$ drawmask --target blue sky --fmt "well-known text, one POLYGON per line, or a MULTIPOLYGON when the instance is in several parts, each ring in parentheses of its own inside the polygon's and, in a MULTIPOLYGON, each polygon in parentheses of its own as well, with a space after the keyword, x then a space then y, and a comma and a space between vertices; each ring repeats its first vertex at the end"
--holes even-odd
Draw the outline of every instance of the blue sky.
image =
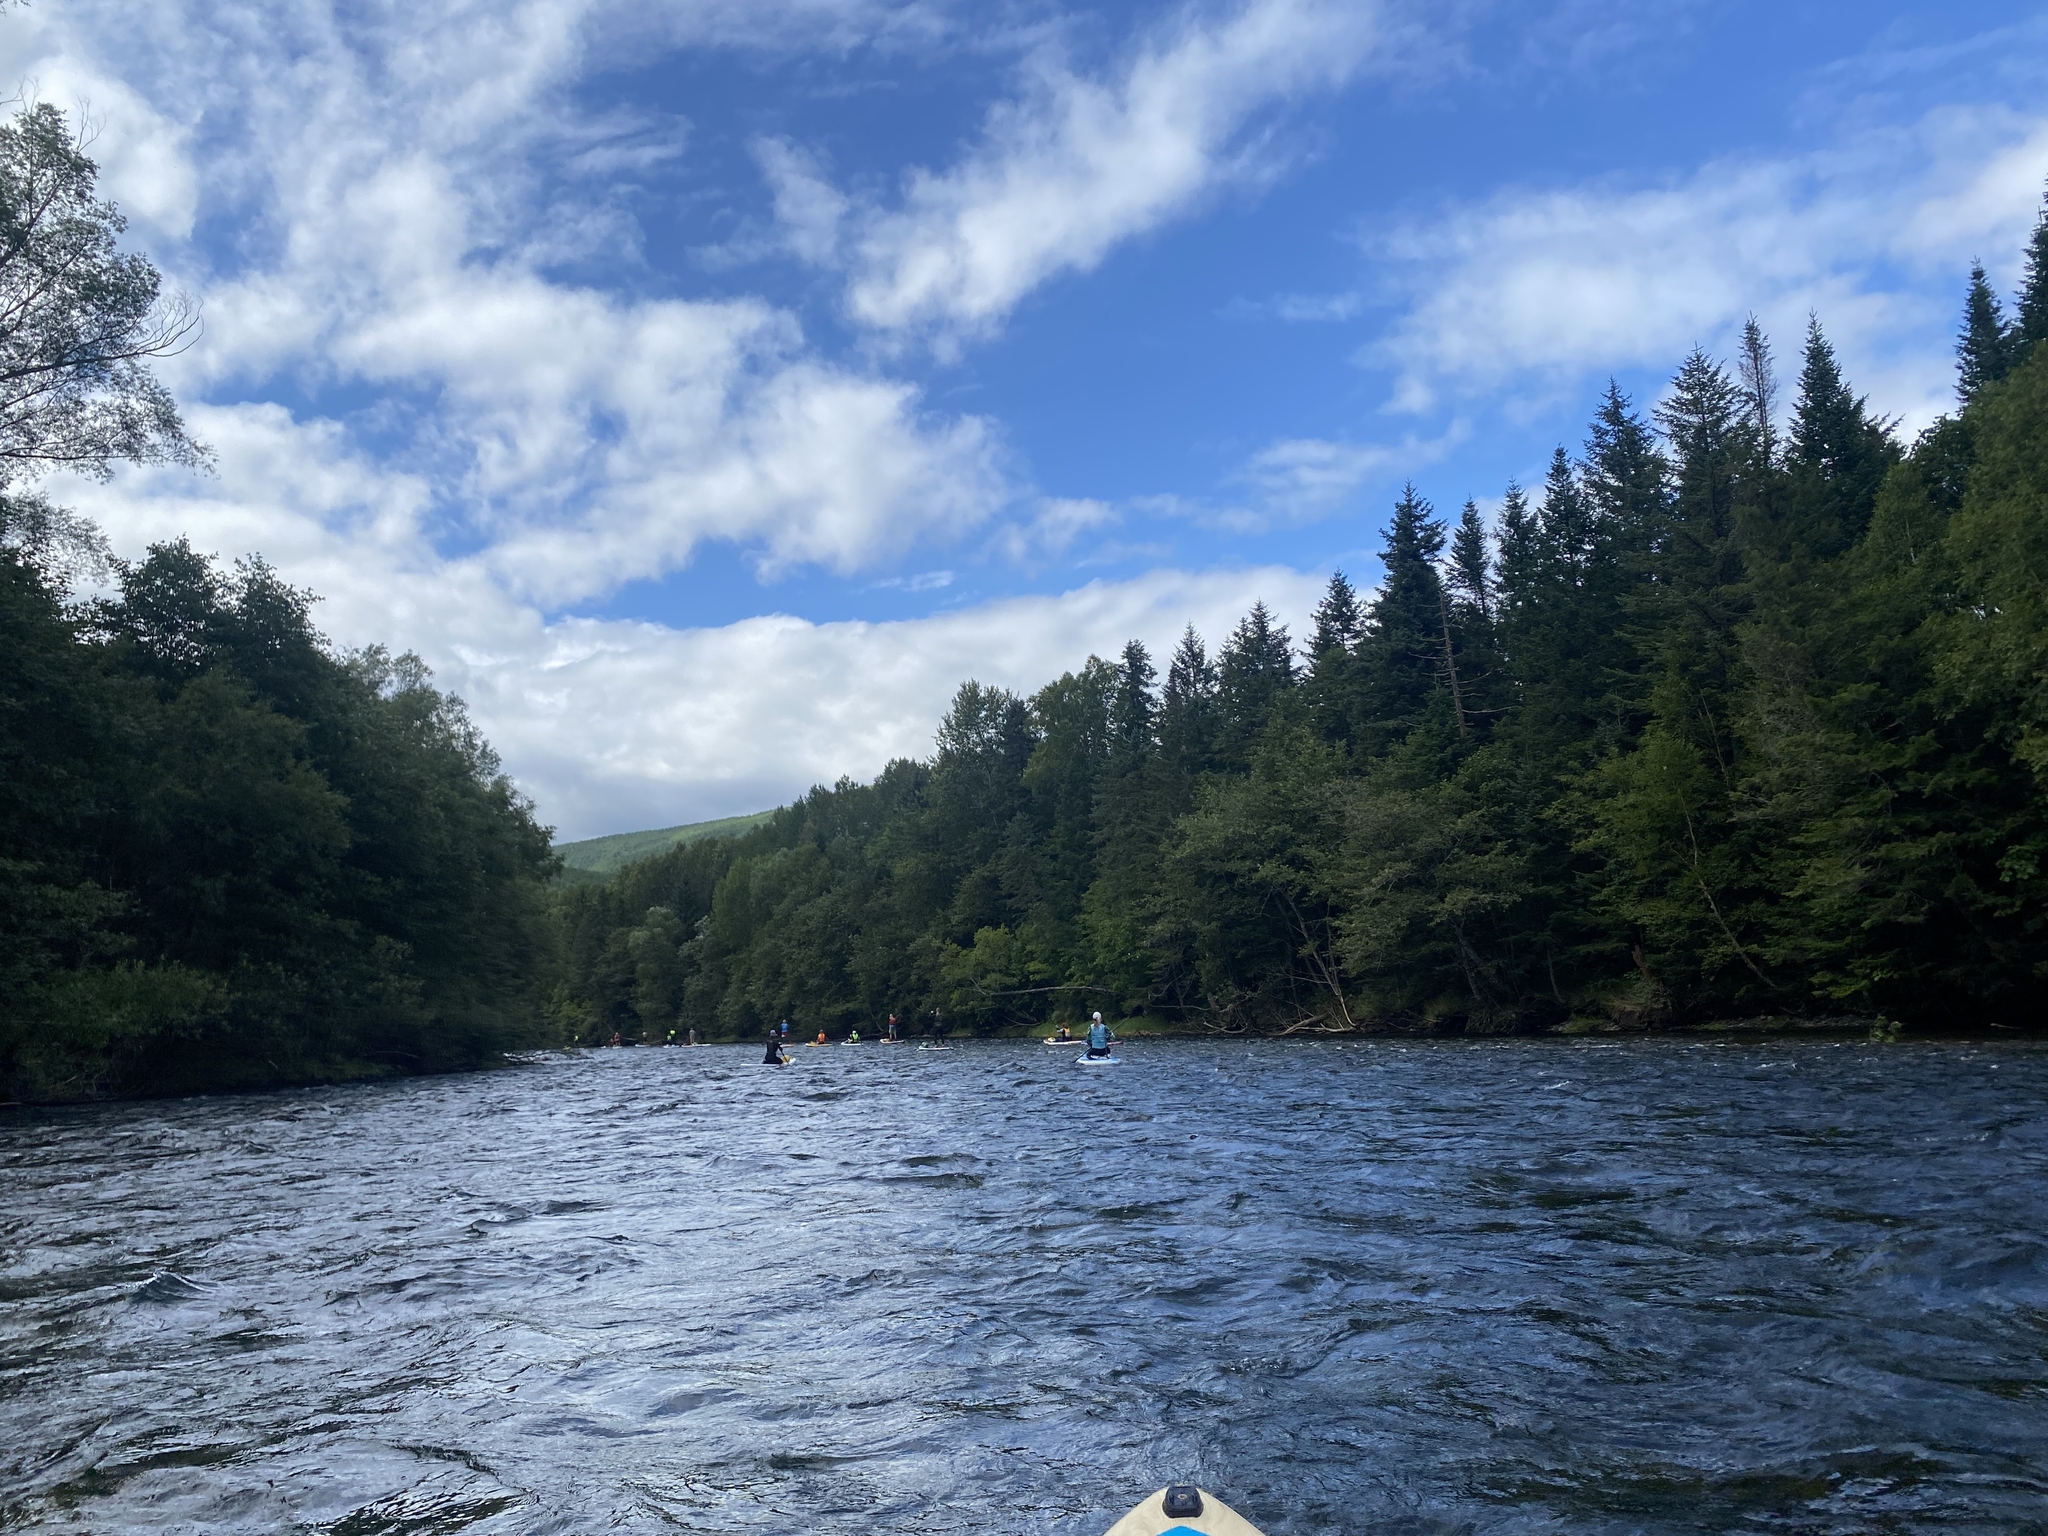
POLYGON ((1555 443, 1574 444, 1609 375, 1647 406, 1691 345, 1723 352, 1747 312, 1762 316, 1786 363, 1813 309, 1874 404, 1912 432, 1946 406, 1961 285, 1976 255, 2008 289, 2048 170, 2048 9, 2012 4, 1340 4, 1311 0, 1079 7, 840 0, 343 5, 46 0, 0 17, 0 51, 28 91, 92 118, 106 188, 132 217, 131 238, 205 306, 206 340, 166 372, 220 461, 212 478, 156 470, 58 489, 130 551, 177 531, 226 556, 256 549, 324 596, 321 619, 338 643, 412 646, 460 693, 565 838, 750 810, 928 746, 938 712, 964 676, 1027 689, 1134 634, 1163 649, 1188 621, 1215 639, 1260 596, 1297 628, 1333 567, 1369 584, 1384 510, 1408 477, 1444 510, 1538 477, 1555 443))

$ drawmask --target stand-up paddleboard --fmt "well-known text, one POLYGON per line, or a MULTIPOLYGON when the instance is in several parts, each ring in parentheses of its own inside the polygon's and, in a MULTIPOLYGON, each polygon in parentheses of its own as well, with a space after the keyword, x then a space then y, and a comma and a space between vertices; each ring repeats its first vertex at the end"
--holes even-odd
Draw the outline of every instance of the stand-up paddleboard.
POLYGON ((1085 1066, 1102 1066, 1120 1064, 1121 1058, 1113 1054, 1101 1056, 1093 1056, 1084 1053, 1078 1060, 1078 1065, 1085 1066))
POLYGON ((949 1045, 941 1044, 920 1043, 916 1048, 920 1051, 946 1051, 952 1049, 949 1045))
POLYGON ((1065 1047, 1085 1046, 1086 1042, 1084 1037, 1071 1036, 1065 1039, 1049 1036, 1042 1038, 1042 1043, 1050 1046, 1065 1047))
POLYGON ((1105 1536, 1262 1536, 1254 1526, 1215 1497, 1191 1485, 1173 1485, 1150 1496, 1111 1527, 1105 1536))

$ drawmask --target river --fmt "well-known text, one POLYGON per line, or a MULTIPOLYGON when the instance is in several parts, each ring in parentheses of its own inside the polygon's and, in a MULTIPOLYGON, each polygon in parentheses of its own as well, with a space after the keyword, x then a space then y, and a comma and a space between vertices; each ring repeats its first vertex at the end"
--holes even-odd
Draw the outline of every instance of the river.
POLYGON ((1200 1480, 1277 1536, 1317 1534, 2048 1531, 2048 1051, 2023 1044, 1635 1041, 1133 1043, 1109 1070, 1032 1043, 803 1049, 783 1072, 734 1047, 602 1051, 469 1076, 275 1094, 0 1113, 0 1528, 231 1532, 1023 1532, 1089 1536, 1166 1480, 1200 1480))

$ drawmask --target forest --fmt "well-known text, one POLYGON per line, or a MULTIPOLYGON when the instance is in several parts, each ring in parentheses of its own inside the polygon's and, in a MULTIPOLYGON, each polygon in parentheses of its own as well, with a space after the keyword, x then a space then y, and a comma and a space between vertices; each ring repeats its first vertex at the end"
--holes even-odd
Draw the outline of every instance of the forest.
POLYGON ((2048 272, 2048 211, 2043 211, 2010 319, 1980 267, 1971 273, 1958 352, 1958 408, 1908 444, 1854 390, 1816 318, 1782 393, 1768 339, 1752 319, 1731 366, 1695 350, 1647 415, 1611 384, 1577 455, 1559 446, 1540 487, 1508 486, 1491 521, 1470 501, 1449 517, 1408 488, 1385 527, 1382 582, 1367 595, 1336 574, 1301 638, 1257 605, 1213 651, 1191 629, 1165 659, 1135 641, 1023 696, 970 681, 960 686, 928 761, 894 761, 872 782, 819 787, 746 836, 691 844, 559 897, 548 1016, 568 1038, 748 1036, 786 1017, 811 1029, 870 1026, 892 1012, 924 1029, 978 1031, 1104 1014, 1200 1030, 1519 1032, 1563 1027, 1654 1028, 1769 1016, 1866 1018, 1881 1028, 2035 1027, 2048 967, 2048 272))
POLYGON ((1258 605, 1212 650, 1191 628, 1165 658, 1135 642, 1023 695, 963 682, 926 758, 812 792, 737 836, 700 838, 581 886, 566 883, 549 835, 467 715, 415 656, 333 646, 312 623, 314 601, 254 554, 229 566, 172 539, 129 561, 37 487, 55 469, 106 477, 120 464, 210 465, 150 365, 190 344, 197 315, 133 252, 76 134, 53 107, 30 104, 0 129, 0 1100, 248 1087, 485 1065, 521 1048, 623 1038, 749 1038, 771 1024, 985 1031, 1105 1015, 1191 1031, 1648 1029, 1764 1015, 1855 1016, 1898 1027, 2035 1027, 2048 944, 2048 209, 2034 230, 2011 316, 1979 267, 1966 290, 1956 410, 1908 443, 1854 391, 1816 319, 1781 398, 1769 341, 1752 320, 1731 366, 1695 351, 1647 412, 1610 386, 1577 454, 1559 446, 1542 484, 1443 516, 1410 487, 1392 508, 1376 588, 1335 576, 1301 637, 1258 605))

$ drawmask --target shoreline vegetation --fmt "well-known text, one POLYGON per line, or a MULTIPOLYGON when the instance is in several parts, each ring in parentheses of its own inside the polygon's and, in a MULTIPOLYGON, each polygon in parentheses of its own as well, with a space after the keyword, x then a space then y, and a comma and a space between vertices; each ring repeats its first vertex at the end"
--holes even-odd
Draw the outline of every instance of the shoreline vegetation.
POLYGON ((1138 641, 1024 696, 969 681, 957 693, 929 760, 892 762, 874 781, 821 787, 741 836, 690 843, 555 898, 560 946, 545 1011, 565 1038, 755 1038, 782 1018, 837 1034, 896 1015, 914 1028, 984 1035, 1105 1015, 1162 1017, 1186 1033, 1525 1034, 1826 1027, 1869 1034, 2036 1031, 2048 968, 2048 261, 2047 210, 2033 232, 2014 319, 1973 270, 1959 345, 1959 408, 1907 443, 1852 390, 1817 317, 1786 387, 1753 320, 1731 367, 1695 350, 1647 416, 1611 384, 1578 454, 1560 445, 1539 491, 1508 486, 1491 520, 1471 501, 1445 519, 1410 486, 1395 505, 1372 594, 1334 575, 1303 644, 1257 605, 1213 653, 1191 629, 1162 668, 1138 641))
POLYGON ((967 681, 940 725, 934 755, 824 788, 718 835, 609 838, 579 883, 479 732, 416 656, 335 648, 312 624, 313 603, 254 554, 227 567, 176 539, 131 562, 34 486, 57 466, 106 476, 122 463, 211 464, 148 365, 190 344, 197 316, 136 253, 63 114, 32 103, 0 132, 0 821, 0 1100, 49 1101, 269 1087, 481 1067, 533 1049, 679 1037, 755 1041, 785 1018, 798 1038, 878 1032, 892 1013, 911 1035, 1012 1036, 1103 1012, 1128 1033, 1345 1036, 1836 1030, 1872 1035, 2038 1029, 2048 933, 2048 211, 2034 230, 2012 319, 1977 269, 1967 289, 1956 409, 1908 444, 1851 389, 1816 318, 1782 409, 1768 341, 1752 321, 1730 367, 1696 350, 1646 415, 1611 385, 1578 453, 1558 447, 1543 486, 1444 518, 1409 486, 1384 535, 1382 583, 1368 594, 1336 574, 1300 642, 1259 604, 1214 651, 1190 628, 1162 668, 1137 640, 1026 695, 967 681), (664 852, 603 868, 665 837, 664 852))

